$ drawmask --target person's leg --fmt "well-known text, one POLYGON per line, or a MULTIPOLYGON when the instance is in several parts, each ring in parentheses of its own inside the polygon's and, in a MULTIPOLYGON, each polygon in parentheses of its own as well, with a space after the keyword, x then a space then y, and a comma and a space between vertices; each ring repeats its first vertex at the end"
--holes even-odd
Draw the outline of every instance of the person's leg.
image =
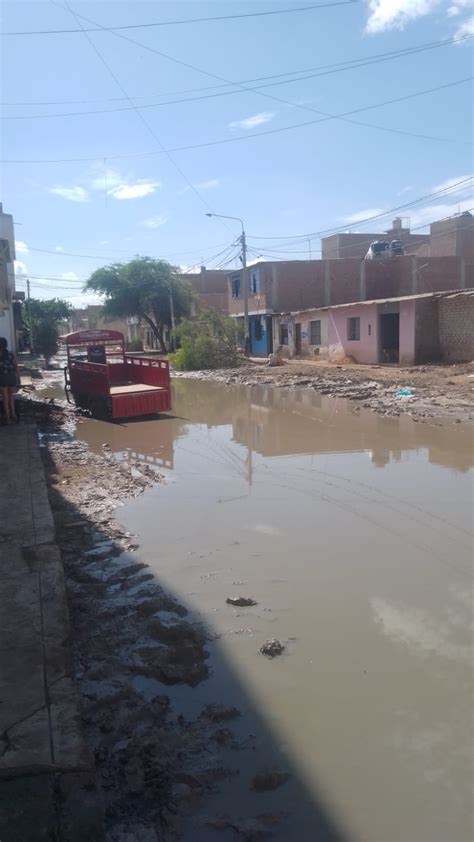
POLYGON ((12 420, 17 420, 14 397, 16 390, 11 388, 8 389, 9 395, 10 416, 12 420))
POLYGON ((0 387, 2 398, 3 410, 5 422, 9 424, 11 417, 11 411, 9 395, 9 391, 8 387, 4 387, 0 387))

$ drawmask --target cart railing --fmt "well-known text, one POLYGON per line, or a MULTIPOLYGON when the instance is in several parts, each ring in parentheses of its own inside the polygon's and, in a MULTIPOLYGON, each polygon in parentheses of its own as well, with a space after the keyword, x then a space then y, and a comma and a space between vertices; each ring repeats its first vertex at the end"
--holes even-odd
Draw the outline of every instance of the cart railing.
POLYGON ((103 364, 82 362, 70 360, 69 367, 69 377, 72 391, 78 393, 83 393, 97 395, 108 395, 110 390, 109 371, 109 366, 103 364))
POLYGON ((128 378, 134 382, 141 383, 152 386, 169 386, 170 381, 169 374, 169 361, 156 358, 130 355, 126 354, 125 359, 128 374, 128 378))

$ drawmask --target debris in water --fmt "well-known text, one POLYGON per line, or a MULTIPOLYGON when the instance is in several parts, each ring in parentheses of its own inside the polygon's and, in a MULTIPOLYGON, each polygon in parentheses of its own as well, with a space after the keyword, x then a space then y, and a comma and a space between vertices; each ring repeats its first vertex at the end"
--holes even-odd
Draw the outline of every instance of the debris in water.
POLYGON ((260 652, 265 655, 272 658, 281 654, 285 647, 278 639, 272 639, 266 642, 260 647, 260 652))
POLYGON ((215 723, 230 720, 239 717, 241 714, 239 710, 235 707, 216 703, 211 703, 206 705, 200 715, 200 718, 205 718, 210 720, 215 723))
POLYGON ((228 597, 225 603, 240 607, 254 606, 258 603, 253 599, 240 596, 238 597, 228 597))
POLYGON ((251 783, 251 788, 258 792, 274 790, 285 783, 289 780, 290 775, 277 769, 263 769, 256 773, 251 783))

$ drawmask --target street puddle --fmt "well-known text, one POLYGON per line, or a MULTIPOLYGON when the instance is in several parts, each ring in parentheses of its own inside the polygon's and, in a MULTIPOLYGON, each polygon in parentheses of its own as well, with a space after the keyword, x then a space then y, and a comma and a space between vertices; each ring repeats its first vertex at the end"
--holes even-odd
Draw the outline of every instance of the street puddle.
MULTIPOLYGON (((254 730, 257 752, 250 752, 254 771, 273 760, 296 771, 313 801, 323 805, 342 830, 319 838, 379 842, 465 842, 472 838, 471 786, 472 680, 472 432, 465 425, 439 426, 413 423, 408 416, 386 419, 342 401, 327 399, 311 390, 230 386, 182 379, 174 382, 173 413, 156 420, 111 424, 79 418, 76 435, 98 453, 106 443, 114 458, 145 461, 165 475, 168 481, 126 504, 117 517, 139 539, 139 554, 160 580, 211 629, 217 640, 210 644, 212 676, 194 689, 184 687, 171 691, 179 710, 189 716, 209 701, 239 705, 238 692, 247 700, 238 727, 243 738, 254 730), (281 656, 268 660, 258 649, 269 638, 277 638, 286 646, 281 656), (275 756, 259 743, 259 721, 272 734, 275 756), (235 608, 226 598, 251 597, 257 605, 235 608)), ((185 832, 185 840, 233 839, 230 828, 205 831, 204 813, 252 814, 287 809, 293 796, 291 780, 270 794, 249 790, 250 759, 235 751, 234 766, 241 772, 207 799, 201 821, 185 832)), ((274 827, 274 839, 313 842, 312 826, 302 810, 291 818, 291 832, 274 827)))

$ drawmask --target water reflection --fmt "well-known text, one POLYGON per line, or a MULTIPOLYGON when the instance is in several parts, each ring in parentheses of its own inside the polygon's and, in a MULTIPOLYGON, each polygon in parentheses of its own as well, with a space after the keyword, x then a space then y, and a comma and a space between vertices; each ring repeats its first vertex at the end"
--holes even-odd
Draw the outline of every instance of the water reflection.
MULTIPOLYGON (((121 459, 140 454, 156 465, 173 467, 171 481, 130 502, 119 514, 126 528, 138 535, 143 555, 167 586, 193 606, 219 636, 226 662, 237 672, 254 708, 262 713, 310 791, 321 794, 354 841, 465 842, 473 837, 469 799, 472 777, 465 746, 471 723, 472 676, 466 661, 471 642, 469 580, 472 546, 469 534, 471 485, 467 472, 473 463, 470 429, 460 426, 445 428, 413 423, 409 418, 387 419, 307 390, 243 387, 181 380, 175 383, 173 415, 157 420, 115 425, 83 420, 77 434, 99 451, 105 441, 121 459), (270 636, 287 641, 287 648, 279 663, 263 661, 258 648, 270 636), (241 591, 257 600, 256 608, 233 610, 225 599, 241 591)), ((208 682, 196 691, 213 699, 233 699, 227 675, 216 667, 208 682)), ((291 835, 277 835, 278 842, 326 840, 329 835, 308 833, 298 824, 291 835)), ((229 785, 229 801, 238 796, 242 815, 253 796, 234 779, 229 785)))
POLYGON ((271 386, 229 387, 214 383, 180 379, 173 383, 173 413, 156 421, 138 421, 109 425, 82 423, 78 434, 96 449, 103 434, 119 458, 139 458, 161 468, 173 470, 175 442, 189 433, 190 426, 199 425, 206 429, 217 427, 230 427, 230 439, 246 448, 247 452, 242 462, 248 481, 252 481, 252 453, 267 457, 306 454, 324 454, 365 452, 373 465, 378 468, 402 461, 410 451, 426 453, 427 462, 464 472, 474 466, 471 428, 458 424, 453 435, 453 427, 428 425, 413 422, 410 417, 403 415, 398 418, 385 418, 363 409, 357 410, 347 401, 324 397, 310 390, 298 389, 277 389, 271 386))

